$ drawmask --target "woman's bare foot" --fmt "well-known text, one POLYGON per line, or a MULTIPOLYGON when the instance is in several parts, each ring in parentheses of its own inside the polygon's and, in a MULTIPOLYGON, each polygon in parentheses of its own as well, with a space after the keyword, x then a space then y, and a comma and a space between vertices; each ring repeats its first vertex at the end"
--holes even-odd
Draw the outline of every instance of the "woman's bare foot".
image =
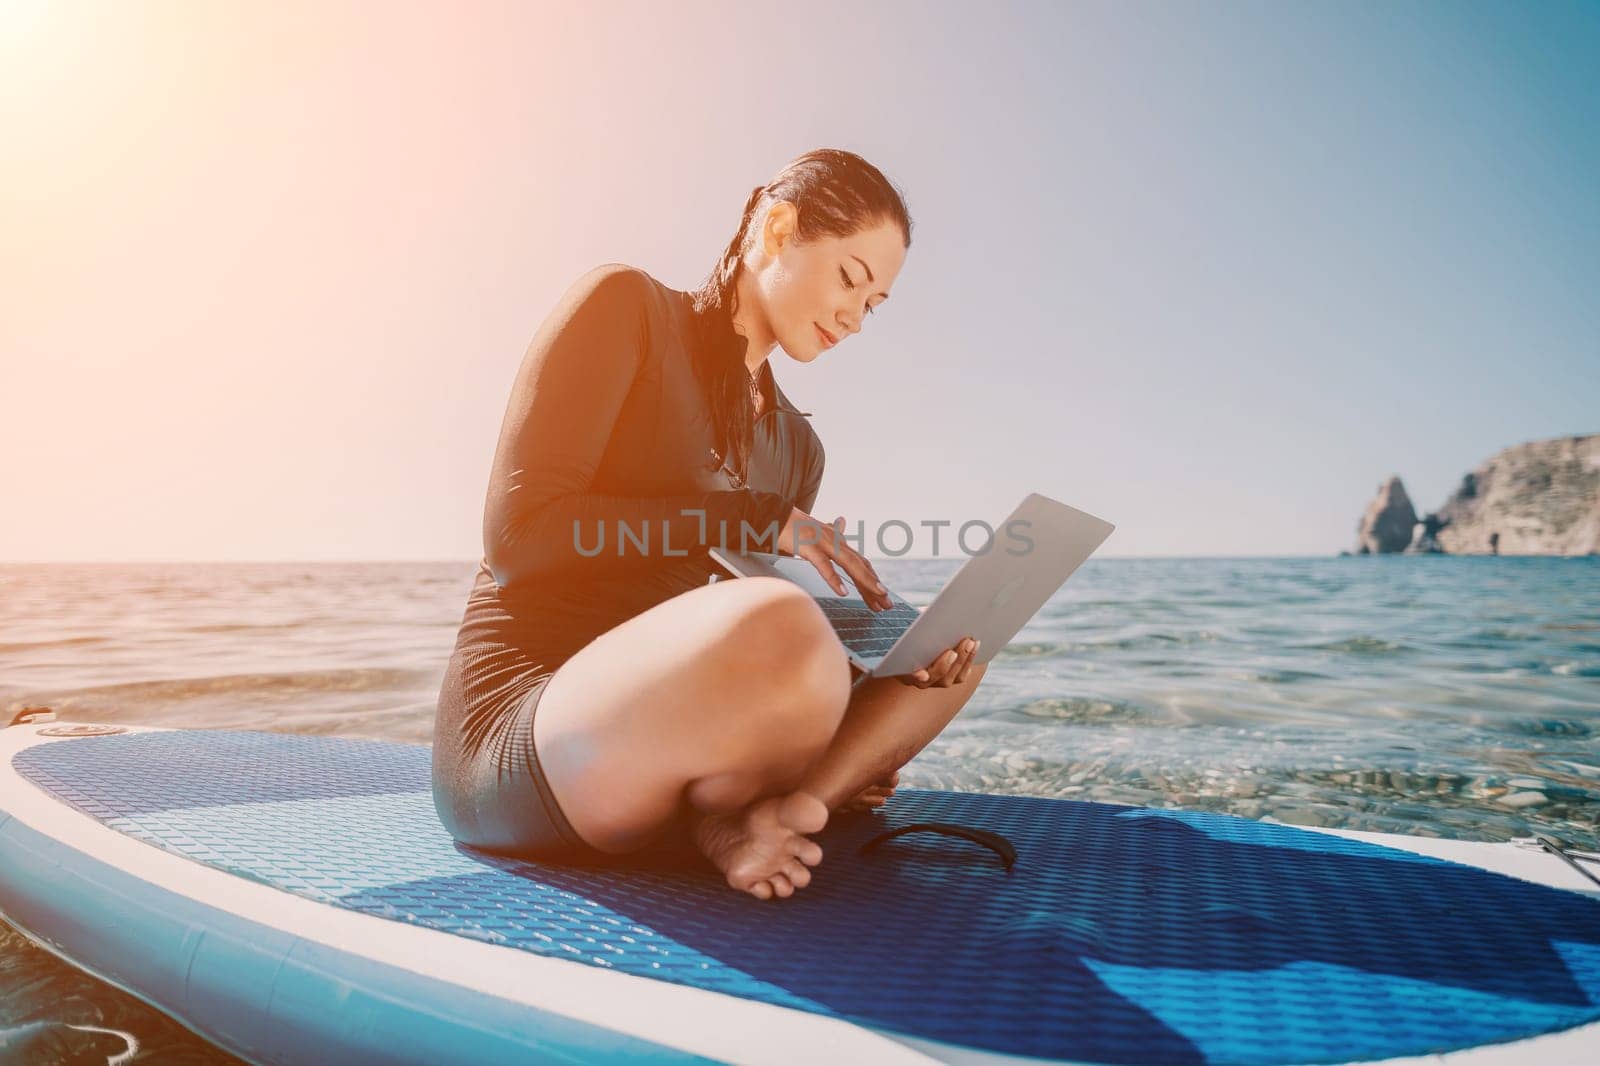
POLYGON ((696 846, 725 876, 729 885, 764 900, 791 896, 795 890, 810 884, 810 867, 821 862, 822 848, 803 834, 820 831, 830 815, 824 803, 810 794, 798 791, 787 795, 760 800, 733 814, 698 814, 690 832, 696 846))
POLYGON ((884 806, 892 796, 900 779, 898 771, 892 771, 887 776, 866 787, 862 791, 839 807, 836 811, 853 812, 865 812, 884 806))

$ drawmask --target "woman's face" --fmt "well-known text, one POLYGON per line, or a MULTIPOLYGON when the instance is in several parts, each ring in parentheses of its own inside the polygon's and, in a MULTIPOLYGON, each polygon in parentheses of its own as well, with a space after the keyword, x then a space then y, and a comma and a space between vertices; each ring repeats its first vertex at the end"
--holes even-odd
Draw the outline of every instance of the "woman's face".
POLYGON ((756 282, 768 338, 795 359, 807 363, 857 331, 885 300, 904 263, 906 252, 900 228, 889 220, 844 238, 822 237, 812 243, 799 244, 795 234, 796 210, 794 204, 780 200, 769 209, 760 238, 752 249, 745 267, 756 282))

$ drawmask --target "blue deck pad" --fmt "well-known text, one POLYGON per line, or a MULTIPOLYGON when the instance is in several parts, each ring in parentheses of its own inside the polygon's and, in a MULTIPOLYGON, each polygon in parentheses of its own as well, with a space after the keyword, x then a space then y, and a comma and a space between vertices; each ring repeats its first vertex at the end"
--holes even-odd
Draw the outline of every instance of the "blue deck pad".
POLYGON ((30 746, 13 759, 23 776, 115 829, 178 854, 328 904, 546 955, 840 1017, 883 1029, 1020 1055, 1099 1062, 1329 1062, 1418 1054, 1525 1037, 1600 1019, 1600 901, 1412 853, 1220 815, 1043 799, 904 790, 879 814, 838 816, 818 838, 826 852, 812 885, 789 900, 765 903, 729 889, 696 857, 660 855, 589 869, 488 856, 455 845, 436 820, 427 747, 311 736, 176 730, 87 738, 30 746), (920 821, 954 822, 1005 834, 1019 850, 1010 874, 990 851, 947 835, 909 834, 861 858, 855 849, 885 829, 920 821))

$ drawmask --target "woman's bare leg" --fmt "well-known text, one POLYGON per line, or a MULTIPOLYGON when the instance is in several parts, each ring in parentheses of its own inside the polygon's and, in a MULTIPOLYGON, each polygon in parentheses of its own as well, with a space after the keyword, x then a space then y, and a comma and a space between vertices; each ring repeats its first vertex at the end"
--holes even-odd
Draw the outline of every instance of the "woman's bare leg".
POLYGON ((907 763, 946 727, 972 696, 986 669, 986 664, 973 663, 962 682, 946 687, 916 688, 892 678, 868 678, 854 689, 844 719, 821 758, 809 768, 797 786, 798 790, 821 799, 830 812, 839 809, 869 785, 887 778, 907 763))
POLYGON ((826 749, 849 701, 849 666, 837 639, 814 599, 792 583, 776 578, 747 578, 709 584, 674 597, 607 631, 559 667, 543 692, 534 720, 535 746, 552 789, 577 834, 602 851, 624 853, 645 845, 689 806, 700 812, 694 827, 695 840, 735 886, 762 897, 792 892, 793 878, 784 876, 820 859, 820 848, 803 836, 825 824, 829 808, 793 789, 800 776, 826 749))
MULTIPOLYGON (((795 774, 772 780, 762 795, 775 793, 819 805, 811 810, 814 826, 806 832, 822 829, 828 813, 839 810, 868 785, 886 780, 935 738, 971 697, 986 669, 984 665, 972 664, 963 683, 945 687, 916 688, 890 678, 868 679, 853 690, 843 720, 822 754, 806 767, 795 766, 795 774)), ((810 883, 810 864, 792 863, 767 879, 775 896, 787 896, 810 883)), ((727 820, 724 815, 700 814, 696 832, 701 838, 727 820)), ((767 899, 765 890, 755 893, 767 899)), ((882 805, 879 800, 866 805, 882 805)))

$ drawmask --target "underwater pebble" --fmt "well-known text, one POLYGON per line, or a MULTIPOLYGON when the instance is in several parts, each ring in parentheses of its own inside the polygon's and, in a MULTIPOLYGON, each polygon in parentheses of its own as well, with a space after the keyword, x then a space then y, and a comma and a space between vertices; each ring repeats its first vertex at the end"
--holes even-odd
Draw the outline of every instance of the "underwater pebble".
POLYGON ((1307 809, 1284 809, 1277 812, 1276 816, 1281 822, 1292 825, 1311 826, 1327 826, 1327 819, 1321 813, 1307 809))
POLYGON ((1535 791, 1531 792, 1516 792, 1498 798, 1497 802, 1502 805, 1519 809, 1543 805, 1549 802, 1547 797, 1541 792, 1535 791))
POLYGON ((1545 783, 1542 780, 1525 777, 1516 777, 1507 779, 1506 784, 1514 788, 1523 789, 1541 789, 1545 783))

